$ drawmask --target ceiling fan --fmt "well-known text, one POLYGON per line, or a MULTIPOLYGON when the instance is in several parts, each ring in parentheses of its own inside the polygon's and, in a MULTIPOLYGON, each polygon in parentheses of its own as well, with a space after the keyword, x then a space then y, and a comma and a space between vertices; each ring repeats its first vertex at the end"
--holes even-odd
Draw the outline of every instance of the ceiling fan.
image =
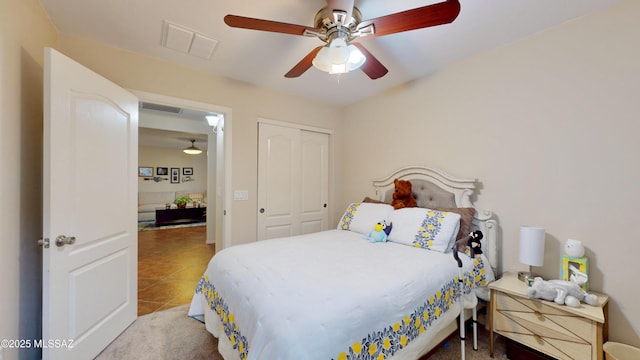
POLYGON ((225 15, 224 20, 227 25, 233 27, 312 37, 316 37, 327 44, 315 48, 310 52, 284 76, 288 78, 298 77, 313 66, 330 73, 344 73, 359 68, 372 79, 377 79, 387 74, 388 69, 379 61, 361 44, 352 41, 360 37, 377 37, 412 30, 446 24, 453 22, 460 12, 460 5, 458 0, 451 0, 404 11, 363 21, 361 13, 354 5, 354 0, 327 0, 327 5, 317 12, 314 21, 314 27, 286 23, 234 15, 225 15))

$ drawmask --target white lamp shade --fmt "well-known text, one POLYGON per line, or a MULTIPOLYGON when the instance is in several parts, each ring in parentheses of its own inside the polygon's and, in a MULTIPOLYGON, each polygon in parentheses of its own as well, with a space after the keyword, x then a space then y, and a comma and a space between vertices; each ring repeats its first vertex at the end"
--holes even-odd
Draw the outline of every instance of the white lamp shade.
POLYGON ((312 61, 312 64, 317 68, 325 72, 332 74, 340 74, 355 70, 362 66, 367 59, 355 45, 347 45, 343 39, 335 38, 330 44, 323 47, 312 61))
POLYGON ((336 38, 331 42, 330 47, 331 52, 330 53, 330 60, 332 64, 337 65, 344 65, 349 59, 349 50, 345 41, 340 38, 336 38))
POLYGON ((542 266, 544 262, 545 233, 545 229, 543 228, 527 226, 521 226, 520 231, 520 241, 519 262, 532 266, 542 266))
POLYGON ((349 71, 351 71, 357 69, 362 66, 365 62, 366 61, 366 57, 362 53, 357 47, 353 45, 349 45, 348 47, 349 51, 349 62, 348 60, 349 71))

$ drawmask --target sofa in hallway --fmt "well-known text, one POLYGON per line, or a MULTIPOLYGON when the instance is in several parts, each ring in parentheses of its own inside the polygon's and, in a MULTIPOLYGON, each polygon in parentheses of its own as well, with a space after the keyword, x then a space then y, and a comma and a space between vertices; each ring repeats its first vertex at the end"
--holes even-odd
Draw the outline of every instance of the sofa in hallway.
POLYGON ((169 191, 147 192, 138 192, 138 221, 155 221, 155 210, 158 208, 164 208, 167 203, 172 203, 178 197, 186 195, 192 199, 206 206, 206 191, 202 190, 187 190, 183 191, 169 191))

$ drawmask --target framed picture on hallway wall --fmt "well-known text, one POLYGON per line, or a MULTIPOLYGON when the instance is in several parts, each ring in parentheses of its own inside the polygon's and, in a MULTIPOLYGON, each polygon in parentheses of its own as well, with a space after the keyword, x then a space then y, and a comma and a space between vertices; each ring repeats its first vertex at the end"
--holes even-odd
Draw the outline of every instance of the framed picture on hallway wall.
POLYGON ((156 174, 159 176, 164 175, 168 175, 168 168, 166 167, 157 167, 156 170, 156 174))
POLYGON ((171 183, 180 183, 180 168, 171 168, 171 183))
POLYGON ((153 176, 153 168, 151 167, 139 167, 139 176, 142 177, 148 177, 153 176))
POLYGON ((182 171, 183 173, 183 175, 193 175, 193 168, 191 167, 184 167, 182 171))

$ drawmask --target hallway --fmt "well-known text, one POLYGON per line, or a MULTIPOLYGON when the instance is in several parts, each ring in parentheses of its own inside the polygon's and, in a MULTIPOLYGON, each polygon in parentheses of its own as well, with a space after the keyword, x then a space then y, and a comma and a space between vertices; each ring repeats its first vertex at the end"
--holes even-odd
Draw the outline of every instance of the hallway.
POLYGON ((143 231, 138 233, 138 316, 174 307, 180 305, 190 303, 197 284, 204 272, 208 263, 215 251, 215 245, 205 244, 206 226, 189 227, 163 230, 143 231))

